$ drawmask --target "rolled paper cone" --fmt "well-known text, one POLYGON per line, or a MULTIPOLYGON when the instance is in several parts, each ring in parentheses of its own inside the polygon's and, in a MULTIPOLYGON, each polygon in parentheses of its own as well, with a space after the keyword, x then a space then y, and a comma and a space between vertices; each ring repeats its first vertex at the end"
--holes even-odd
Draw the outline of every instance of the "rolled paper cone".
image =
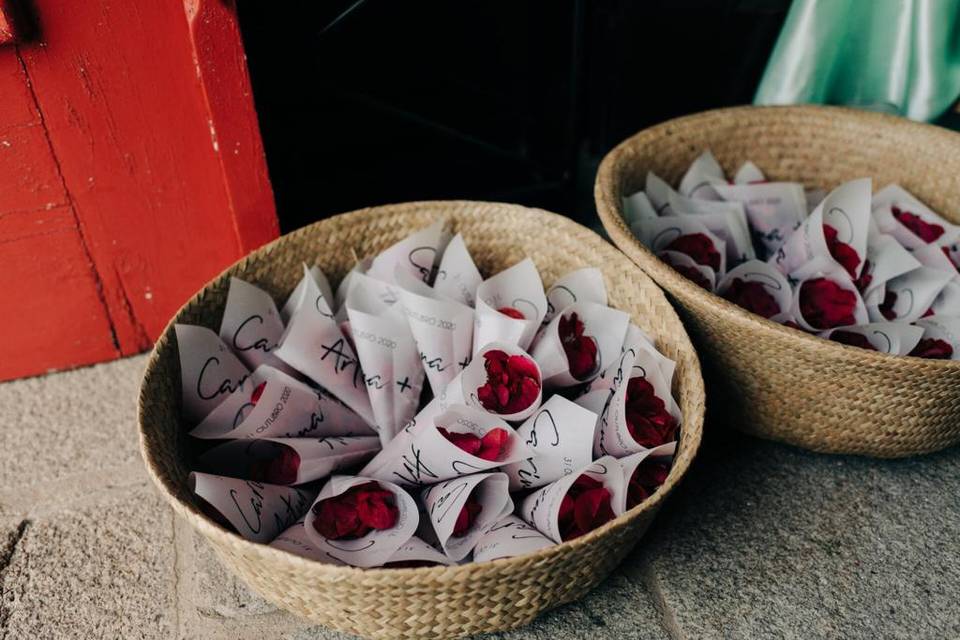
POLYGON ((608 301, 606 288, 602 272, 596 267, 587 267, 570 272, 558 279, 548 290, 546 294, 547 304, 547 312, 541 324, 545 326, 558 314, 562 312, 571 305, 579 301, 592 302, 606 307, 608 301))
POLYGON ((928 312, 941 292, 954 278, 953 274, 935 269, 921 266, 886 282, 884 299, 878 304, 874 303, 867 307, 870 320, 874 322, 881 322, 887 320, 900 320, 906 322, 912 322, 921 318, 928 312), (887 307, 888 298, 894 302, 887 307))
POLYGON ((421 564, 450 565, 454 563, 451 559, 442 552, 436 549, 417 536, 413 536, 392 555, 387 560, 383 565, 386 566, 411 563, 416 564, 421 564))
POLYGON ((434 284, 435 291, 440 295, 471 307, 475 306, 477 289, 483 279, 472 258, 466 246, 463 236, 458 233, 451 240, 443 253, 434 284))
POLYGON ((432 283, 436 267, 445 248, 451 237, 444 229, 445 223, 442 219, 410 235, 375 256, 367 270, 367 275, 388 282, 393 282, 398 269, 427 284, 432 283))
POLYGON ((759 184, 714 185, 715 192, 726 201, 742 203, 755 245, 761 259, 767 259, 775 254, 807 216, 807 201, 803 187, 800 183, 780 182, 770 182, 759 184))
POLYGON ((775 303, 778 310, 769 317, 789 312, 791 308, 793 297, 793 292, 789 282, 786 277, 770 264, 757 260, 750 260, 736 267, 727 273, 716 286, 718 295, 725 297, 732 284, 737 280, 743 283, 754 283, 759 284, 775 303))
POLYGON ((633 232, 655 255, 665 250, 674 250, 686 253, 698 263, 710 267, 719 274, 725 273, 727 268, 727 257, 728 253, 725 241, 714 233, 696 216, 667 215, 656 219, 642 219, 630 226, 633 232), (708 256, 693 256, 686 247, 685 240, 700 239, 708 243, 708 256))
POLYGON ((308 285, 308 281, 312 280, 316 285, 329 306, 333 309, 335 302, 334 296, 328 280, 322 270, 317 266, 308 266, 303 263, 304 274, 301 279, 286 300, 280 312, 283 323, 287 322, 302 300, 308 285))
POLYGON ((305 525, 307 537, 317 549, 341 563, 363 568, 381 566, 414 535, 419 523, 418 507, 412 496, 395 484, 358 476, 333 476, 323 487, 307 514, 305 525), (326 539, 315 527, 320 503, 327 499, 336 498, 354 487, 375 481, 382 488, 393 494, 398 516, 395 525, 388 529, 374 529, 361 537, 353 539, 326 539))
POLYGON ((515 515, 509 515, 492 526, 481 536, 473 550, 473 561, 480 562, 529 554, 554 545, 553 541, 515 515))
POLYGON ((233 392, 242 386, 250 372, 241 360, 237 358, 213 331, 205 327, 177 323, 175 327, 181 370, 181 389, 183 413, 187 423, 195 424, 202 420, 233 392))
POLYGON ((319 562, 336 566, 344 566, 344 563, 316 547, 307 535, 303 518, 282 533, 270 543, 271 547, 319 562))
POLYGON ((243 537, 253 542, 268 543, 302 517, 317 493, 300 488, 283 486, 196 472, 192 472, 188 477, 188 486, 193 493, 209 505, 243 537))
POLYGON ((484 533, 494 524, 513 511, 513 503, 509 495, 507 475, 501 473, 482 473, 460 477, 433 486, 423 490, 424 506, 439 542, 445 554, 454 561, 460 561, 467 557, 484 533), (472 497, 481 508, 463 535, 454 535, 458 518, 472 497))
POLYGON ((822 338, 835 340, 835 334, 839 332, 852 333, 862 336, 875 351, 897 355, 908 355, 917 345, 923 334, 923 329, 903 322, 880 322, 846 327, 839 327, 817 334, 822 338))
POLYGON ((217 445, 200 456, 198 462, 201 468, 218 474, 284 485, 297 485, 326 477, 339 470, 357 465, 374 456, 380 449, 379 439, 375 437, 334 437, 321 438, 272 438, 233 440, 217 445))
POLYGON ((477 289, 477 312, 474 333, 474 352, 493 341, 517 343, 522 350, 528 348, 547 311, 547 302, 541 278, 532 260, 527 258, 482 282, 477 289))
POLYGON ((674 441, 624 457, 618 460, 622 469, 625 490, 618 494, 617 501, 614 505, 614 513, 619 516, 628 510, 627 504, 630 482, 638 468, 646 461, 653 459, 672 459, 675 453, 677 443, 674 441))
MULTIPOLYGON (((288 366, 273 354, 284 331, 284 323, 273 299, 266 292, 255 286, 237 278, 231 278, 219 335, 226 345, 252 370, 263 364, 283 369, 288 366)), ((287 373, 294 373, 290 368, 287 373)))
POLYGON ((676 216, 693 216, 726 244, 727 269, 745 260, 756 258, 743 204, 738 202, 702 200, 687 198, 672 192, 669 198, 670 208, 676 216))
POLYGON ((709 149, 703 152, 696 158, 682 178, 678 189, 682 195, 691 198, 697 198, 709 200, 719 200, 720 196, 716 192, 714 185, 728 183, 722 168, 709 149))
POLYGON ((941 341, 949 346, 949 354, 947 359, 960 360, 960 318, 944 316, 935 316, 919 320, 913 324, 925 330, 920 340, 922 345, 924 341, 941 341))

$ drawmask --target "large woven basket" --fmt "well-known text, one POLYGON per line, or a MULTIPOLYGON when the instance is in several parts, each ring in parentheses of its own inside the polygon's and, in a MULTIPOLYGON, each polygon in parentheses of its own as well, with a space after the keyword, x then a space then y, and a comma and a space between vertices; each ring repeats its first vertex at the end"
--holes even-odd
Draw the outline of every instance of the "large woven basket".
POLYGON ((960 362, 890 356, 827 341, 755 316, 690 282, 654 256, 633 235, 623 219, 621 197, 642 188, 648 170, 675 184, 699 152, 709 147, 730 175, 748 158, 757 164, 770 179, 798 181, 808 186, 829 189, 856 177, 872 176, 875 189, 896 181, 953 222, 960 222, 960 134, 885 115, 841 108, 807 106, 803 107, 743 107, 717 110, 669 121, 636 134, 611 151, 601 164, 594 189, 597 207, 604 226, 615 244, 666 290, 676 304, 700 352, 712 399, 718 401, 717 414, 731 425, 758 436, 824 452, 900 457, 940 449, 960 441, 960 362))
POLYGON ((223 562, 265 598, 290 611, 327 626, 373 638, 455 637, 516 627, 530 621, 542 611, 581 596, 605 577, 642 536, 663 502, 687 470, 700 444, 704 406, 704 391, 697 357, 680 321, 660 290, 629 260, 589 230, 555 214, 506 204, 463 202, 424 202, 372 208, 333 217, 278 239, 234 265, 210 283, 178 312, 173 321, 219 327, 230 275, 252 281, 280 299, 291 291, 301 274, 301 262, 316 263, 337 282, 359 257, 370 256, 436 219, 448 219, 463 235, 482 272, 495 273, 528 256, 534 260, 547 285, 569 270, 590 265, 603 269, 611 305, 629 312, 636 323, 655 337, 662 352, 677 361, 676 393, 683 413, 682 434, 674 464, 665 485, 640 507, 581 538, 531 555, 491 562, 439 568, 362 570, 321 564, 245 540, 217 526, 198 511, 187 488, 188 444, 179 408, 179 368, 172 322, 155 345, 141 388, 139 415, 142 454, 157 487, 178 513, 210 541, 223 562))

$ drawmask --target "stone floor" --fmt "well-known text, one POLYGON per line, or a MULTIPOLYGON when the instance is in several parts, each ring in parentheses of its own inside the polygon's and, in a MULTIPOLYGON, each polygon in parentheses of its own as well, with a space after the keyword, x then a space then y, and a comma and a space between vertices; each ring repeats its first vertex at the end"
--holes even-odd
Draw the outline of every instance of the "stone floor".
MULTIPOLYGON (((960 638, 960 449, 912 460, 888 462, 818 455, 721 432, 708 432, 708 440, 691 473, 639 548, 607 582, 578 602, 548 614, 526 629, 495 636, 510 640, 590 637, 594 640, 642 638, 960 638)), ((329 639, 346 637, 302 621, 256 597, 220 566, 206 545, 159 500, 141 467, 136 438, 135 397, 145 359, 139 358, 0 385, 0 638, 120 638, 329 639)))

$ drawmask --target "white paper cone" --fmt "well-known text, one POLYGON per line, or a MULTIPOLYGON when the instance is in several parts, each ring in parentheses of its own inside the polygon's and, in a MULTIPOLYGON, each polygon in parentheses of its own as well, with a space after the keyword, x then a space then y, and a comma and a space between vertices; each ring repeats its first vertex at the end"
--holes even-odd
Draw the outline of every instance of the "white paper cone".
POLYGON ((874 322, 881 322, 894 319, 906 322, 912 322, 921 318, 931 307, 939 294, 955 276, 948 273, 926 267, 920 267, 886 282, 884 299, 892 294, 896 297, 892 307, 893 318, 889 318, 882 312, 878 304, 872 304, 867 307, 870 320, 874 322))
POLYGON ((677 194, 670 194, 670 210, 678 216, 693 216, 725 243, 728 268, 745 260, 756 258, 743 205, 738 202, 716 201, 685 198, 677 194))
POLYGON ((384 564, 384 566, 394 565, 398 563, 429 563, 441 565, 450 565, 455 563, 448 557, 443 552, 438 550, 417 536, 412 536, 409 540, 390 556, 384 564))
POLYGON ((877 352, 898 355, 906 355, 910 353, 920 340, 924 329, 902 322, 877 322, 868 324, 845 327, 839 327, 817 334, 826 339, 830 339, 838 331, 854 333, 864 336, 877 352))
POLYGON ((513 511, 513 504, 508 491, 508 479, 504 473, 482 473, 461 477, 438 484, 424 490, 423 497, 424 505, 436 536, 445 554, 453 560, 458 561, 463 559, 468 555, 485 532, 494 524, 513 511), (457 518, 472 493, 482 508, 465 534, 454 538, 453 533, 457 518))
POLYGON ((272 354, 284 331, 283 322, 272 298, 267 293, 255 286, 237 278, 231 278, 227 299, 219 334, 224 343, 239 357, 251 371, 264 363, 279 368, 283 368, 287 366, 272 354))
POLYGON ((592 461, 594 433, 599 415, 555 394, 532 416, 517 429, 516 435, 533 453, 532 457, 504 466, 503 470, 510 479, 510 490, 515 491, 535 488, 546 485, 587 465, 592 461))
POLYGON ((629 321, 629 315, 621 311, 589 302, 579 302, 569 306, 562 314, 558 314, 544 329, 533 349, 533 357, 541 369, 544 387, 551 388, 572 386, 592 379, 618 358, 629 321), (583 379, 578 380, 570 374, 568 361, 559 332, 560 319, 569 319, 574 312, 584 324, 584 335, 593 338, 597 344, 597 362, 593 373, 583 379))
POLYGON ((804 292, 803 287, 807 282, 822 278, 835 283, 845 290, 853 293, 855 297, 855 306, 853 312, 853 318, 856 324, 866 324, 870 319, 865 305, 856 287, 845 270, 831 260, 820 258, 811 261, 796 271, 790 274, 791 279, 796 281, 790 315, 802 328, 808 331, 822 331, 832 327, 815 327, 801 312, 801 297, 804 292))
POLYGON ((533 492, 524 499, 520 507, 519 514, 522 519, 558 544, 563 542, 558 520, 561 503, 563 498, 580 475, 585 474, 602 483, 611 495, 611 508, 620 502, 622 494, 625 490, 622 469, 617 460, 611 456, 604 456, 583 468, 533 492))
POLYGON ((860 260, 853 277, 859 275, 865 260, 870 217, 871 183, 869 177, 847 182, 833 190, 769 260, 784 274, 789 274, 815 258, 829 260, 842 267, 829 252, 823 225, 828 225, 836 230, 838 241, 848 244, 856 253, 860 260))
POLYGON ((433 423, 418 429, 402 441, 403 446, 389 446, 379 453, 362 472, 376 478, 394 482, 406 486, 430 485, 454 478, 479 472, 484 472, 528 458, 534 453, 524 443, 520 436, 505 421, 491 414, 461 405, 454 405, 438 416, 433 423), (438 428, 445 428, 449 433, 472 434, 481 438, 493 429, 502 429, 508 437, 503 452, 496 460, 486 460, 466 452, 441 434, 438 428))
POLYGON ((870 282, 863 294, 865 302, 876 292, 880 297, 881 303, 886 283, 890 280, 921 266, 917 258, 905 249, 890 235, 877 233, 868 239, 867 258, 870 282))
POLYGON ((671 193, 676 193, 668 183, 652 172, 648 172, 646 176, 645 186, 644 190, 651 203, 659 216, 675 215, 670 208, 669 199, 671 193))
POLYGON ((234 391, 240 388, 250 372, 240 359, 235 356, 211 329, 194 325, 176 324, 175 329, 180 360, 182 403, 184 418, 190 424, 195 424, 204 418, 234 391))
POLYGON ((750 161, 746 161, 741 166, 736 173, 734 179, 734 184, 738 185, 742 185, 754 183, 761 183, 766 181, 766 178, 762 171, 756 165, 750 161))
POLYGON ((437 265, 450 236, 444 229, 445 224, 443 220, 439 220, 428 227, 414 233, 375 256, 366 272, 369 276, 388 282, 395 282, 395 277, 398 269, 427 284, 431 283, 437 265))
POLYGON ((641 220, 634 224, 631 228, 635 235, 652 251, 657 254, 666 250, 675 250, 679 251, 681 247, 674 243, 687 236, 702 235, 709 239, 720 259, 714 264, 706 265, 720 273, 725 273, 727 265, 727 254, 726 243, 712 232, 695 216, 666 216, 652 220, 641 220))
POLYGON ((268 543, 301 518, 316 494, 301 488, 275 485, 203 473, 191 472, 187 478, 190 490, 210 505, 233 526, 242 537, 255 542, 268 543))
POLYGON ((764 290, 773 297, 779 308, 779 313, 789 312, 793 297, 791 287, 786 277, 770 264, 755 260, 751 260, 740 265, 727 273, 717 286, 717 293, 722 296, 727 292, 734 280, 739 279, 746 282, 757 282, 762 285, 764 290))
POLYGON ((584 301, 606 306, 608 302, 606 288, 602 272, 593 266, 572 271, 559 278, 548 290, 546 295, 547 303, 547 312, 541 324, 545 326, 559 313, 576 302, 584 301))
POLYGON ((485 533, 481 536, 473 550, 473 562, 480 562, 512 557, 529 554, 554 545, 555 543, 531 526, 515 515, 509 515, 495 524, 485 533))
POLYGON ((935 316, 918 320, 914 324, 924 330, 921 340, 931 339, 932 340, 941 340, 949 344, 953 350, 950 359, 955 360, 960 360, 960 318, 944 316, 940 317, 935 316))
POLYGON ((306 534, 303 518, 282 533, 270 543, 271 547, 326 564, 338 566, 345 566, 342 562, 315 547, 306 534))
MULTIPOLYGON (((395 307, 388 306, 380 300, 375 290, 357 284, 349 294, 345 305, 351 323, 353 342, 363 370, 373 413, 381 440, 385 446, 416 412, 425 377, 425 373, 408 323, 395 307)), ((360 275, 366 281, 372 280, 360 275)))
POLYGON ((339 470, 359 464, 375 455, 380 449, 379 439, 373 436, 349 437, 332 436, 325 438, 267 438, 231 440, 218 445, 202 454, 198 460, 201 469, 217 474, 277 484, 297 485, 326 477, 339 470), (277 461, 286 457, 287 466, 282 470, 267 465, 271 461, 277 461))
POLYGON ((727 181, 722 168, 709 149, 701 153, 693 162, 681 180, 679 187, 680 193, 686 197, 710 200, 719 200, 720 198, 713 186, 717 184, 725 184, 727 181))
POLYGON ((339 435, 374 435, 375 431, 360 417, 331 396, 322 393, 278 370, 263 364, 250 378, 257 384, 244 385, 213 411, 190 432, 191 436, 203 439, 223 439, 281 437, 315 437, 339 435), (253 392, 260 383, 265 383, 255 404, 252 399, 253 392))
POLYGON ((308 284, 308 280, 312 280, 316 285, 329 306, 333 308, 335 301, 329 282, 322 270, 317 266, 308 267, 305 263, 303 266, 305 273, 285 302, 281 310, 281 318, 285 324, 299 305, 303 298, 308 284))
POLYGON ((442 256, 433 289, 440 295, 471 307, 475 306, 477 289, 483 279, 472 258, 465 244, 462 234, 457 233, 450 241, 442 256))
POLYGON ((696 274, 685 273, 686 270, 693 269, 700 273, 701 279, 707 284, 704 288, 710 291, 714 291, 716 287, 717 273, 710 267, 698 264, 692 258, 685 254, 677 251, 664 250, 656 254, 660 259, 686 277, 703 286, 703 284, 692 277, 696 274))
POLYGON ((639 191, 629 196, 622 198, 622 207, 624 220, 629 226, 641 219, 650 219, 658 217, 657 213, 646 193, 643 191, 639 191))
POLYGON ((481 283, 477 289, 477 310, 474 332, 474 353, 492 341, 515 342, 523 349, 528 348, 547 311, 547 301, 540 276, 532 260, 527 258, 481 283), (524 319, 516 319, 499 312, 503 307, 523 314, 524 319))
POLYGON ((715 190, 724 200, 743 204, 756 249, 763 260, 775 254, 807 216, 806 200, 803 186, 798 183, 775 182, 771 183, 754 184, 716 185, 715 190))
POLYGON ((410 540, 419 525, 419 514, 416 502, 407 492, 394 484, 363 477, 333 476, 323 487, 307 514, 305 521, 305 529, 308 538, 318 550, 344 564, 364 568, 380 566, 389 560, 394 553, 410 540), (327 540, 314 527, 319 503, 326 499, 338 496, 354 487, 375 480, 382 488, 391 492, 394 496, 399 515, 395 526, 385 530, 373 530, 360 538, 354 539, 327 540))
POLYGON ((307 279, 307 284, 301 304, 293 313, 279 347, 274 352, 276 356, 332 393, 370 424, 375 424, 363 373, 356 355, 333 316, 331 310, 318 286, 312 279, 307 279))
POLYGON ((618 500, 614 507, 614 513, 619 516, 627 510, 628 491, 629 483, 639 466, 645 461, 649 459, 658 459, 671 458, 674 456, 677 444, 676 442, 670 442, 651 449, 647 449, 623 458, 618 459, 623 473, 624 490, 618 496, 618 500))
POLYGON ((458 302, 436 299, 401 288, 400 300, 418 349, 421 362, 432 390, 436 394, 443 390, 450 381, 469 364, 471 358, 474 315, 473 309, 458 302))

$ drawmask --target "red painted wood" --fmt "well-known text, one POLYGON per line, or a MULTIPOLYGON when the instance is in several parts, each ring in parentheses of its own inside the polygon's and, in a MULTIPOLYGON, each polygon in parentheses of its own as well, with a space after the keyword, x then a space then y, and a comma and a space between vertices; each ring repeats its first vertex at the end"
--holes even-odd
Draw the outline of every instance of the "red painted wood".
MULTIPOLYGON (((10 192, 12 205, 0 204, 3 209, 31 210, 67 204, 75 213, 77 250, 63 254, 66 261, 89 257, 76 265, 78 273, 91 262, 110 324, 99 333, 116 342, 118 353, 131 354, 147 348, 179 306, 205 282, 252 248, 277 236, 278 227, 233 6, 216 0, 205 0, 187 5, 161 0, 116 3, 109 0, 34 0, 42 42, 18 47, 42 121, 8 129, 9 139, 27 158, 46 135, 52 152, 44 168, 41 157, 32 158, 29 172, 17 171, 18 154, 8 166, 0 156, 0 176, 10 169, 18 182, 7 186, 0 177, 0 201, 10 192)), ((72 337, 63 332, 33 341, 38 364, 29 372, 89 362, 112 355, 74 344, 72 337)), ((6 103, 7 94, 0 85, 0 133, 9 123, 32 115, 6 103)), ((0 380, 25 372, 0 359, 0 380)), ((17 76, 8 63, 0 63, 0 83, 17 76)), ((43 296, 13 283, 15 297, 43 296)), ((1 268, 16 255, 2 255, 1 268)), ((44 243, 35 238, 32 250, 40 250, 44 243)), ((65 250, 58 236, 56 250, 65 250)))
POLYGON ((0 315, 4 320, 0 338, 0 378, 10 378, 42 372, 50 368, 117 357, 119 353, 114 343, 105 307, 101 301, 97 279, 78 228, 76 217, 70 205, 24 72, 14 47, 0 48, 0 291, 0 315))

